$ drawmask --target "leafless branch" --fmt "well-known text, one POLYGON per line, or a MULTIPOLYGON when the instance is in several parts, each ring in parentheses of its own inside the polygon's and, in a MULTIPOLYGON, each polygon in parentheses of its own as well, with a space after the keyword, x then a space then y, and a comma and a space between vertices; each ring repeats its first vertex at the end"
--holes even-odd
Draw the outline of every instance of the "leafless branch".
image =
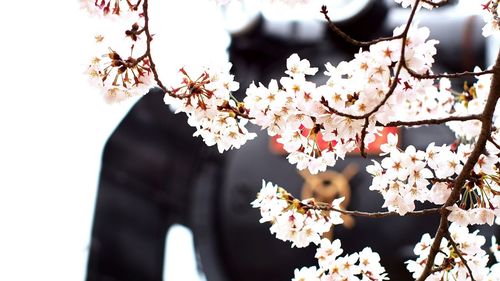
POLYGON ((413 126, 430 125, 437 125, 442 124, 453 121, 464 121, 477 120, 481 120, 481 114, 471 114, 473 115, 461 116, 451 116, 443 118, 437 119, 429 119, 410 121, 398 121, 390 122, 384 125, 380 124, 381 126, 388 127, 398 127, 402 126, 409 127, 413 126))
POLYGON ((355 39, 354 39, 344 32, 332 22, 328 14, 328 11, 327 6, 323 5, 321 8, 321 12, 326 20, 331 30, 341 37, 342 39, 351 44, 355 46, 362 47, 367 47, 374 44, 384 41, 389 41, 403 38, 403 33, 399 35, 390 37, 384 37, 369 41, 359 41, 355 39))
MULTIPOLYGON (((333 211, 348 215, 371 218, 380 218, 394 216, 402 216, 397 212, 373 212, 353 211, 345 210, 334 208, 329 204, 323 203, 316 203, 316 205, 306 205, 310 208, 313 209, 329 211, 333 211)), ((426 215, 435 214, 439 212, 439 208, 431 208, 429 209, 425 209, 406 213, 405 216, 421 216, 426 215)))
POLYGON ((491 137, 491 134, 488 138, 488 141, 494 145, 497 149, 500 149, 500 145, 491 137))
POLYGON ((159 87, 166 93, 170 95, 175 97, 175 94, 171 91, 166 88, 160 79, 151 52, 151 42, 153 39, 149 27, 148 0, 144 0, 143 5, 144 27, 143 27, 146 37, 146 51, 144 55, 142 56, 146 56, 149 60, 150 68, 153 74, 155 80, 158 86, 159 87))
POLYGON ((464 265, 467 269, 469 273, 471 280, 471 281, 475 281, 472 271, 467 262, 463 256, 461 251, 458 249, 457 245, 450 235, 449 231, 446 232, 446 237, 447 237, 455 252, 459 257, 464 265))
POLYGON ((448 73, 438 74, 420 74, 416 72, 407 66, 405 61, 403 61, 404 67, 412 77, 419 79, 428 79, 449 78, 462 78, 466 76, 479 76, 493 73, 493 70, 491 69, 486 70, 482 71, 474 72, 467 71, 458 73, 454 73, 446 74, 448 73))

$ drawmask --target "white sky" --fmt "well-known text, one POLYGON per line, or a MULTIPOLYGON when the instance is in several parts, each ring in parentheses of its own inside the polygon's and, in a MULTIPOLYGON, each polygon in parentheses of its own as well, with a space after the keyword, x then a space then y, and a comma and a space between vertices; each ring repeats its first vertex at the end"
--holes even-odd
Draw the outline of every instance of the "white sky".
MULTIPOLYGON (((64 281, 83 280, 84 276, 100 160, 104 144, 112 131, 129 109, 133 102, 107 106, 97 90, 89 85, 83 72, 92 55, 89 50, 93 49, 93 37, 96 33, 96 20, 91 20, 80 10, 78 1, 63 0, 55 1, 24 0, 20 1, 3 1, 0 10, 0 24, 2 28, 0 47, 3 62, 0 73, 0 280, 12 281, 39 280, 64 281)), ((189 17, 185 14, 195 0, 185 1, 151 1, 152 27, 161 26, 162 31, 155 38, 154 48, 159 54, 157 63, 163 76, 176 72, 180 63, 202 61, 226 56, 224 49, 229 42, 227 36, 210 17, 214 18, 212 9, 205 4, 200 10, 190 9, 189 17), (193 36, 205 43, 202 51, 192 42, 193 36), (200 24, 209 30, 199 30, 193 23, 200 24)), ((176 260, 182 264, 189 264, 182 257, 176 260)), ((178 228, 175 233, 184 233, 183 238, 190 236, 178 228)), ((169 280, 187 280, 178 276, 169 280)))

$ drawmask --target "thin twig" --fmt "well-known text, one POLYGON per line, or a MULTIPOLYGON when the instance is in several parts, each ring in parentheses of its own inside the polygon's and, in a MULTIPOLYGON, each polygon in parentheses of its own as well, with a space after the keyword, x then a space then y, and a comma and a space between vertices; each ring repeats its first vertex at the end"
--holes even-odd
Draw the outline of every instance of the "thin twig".
POLYGON ((434 182, 443 182, 450 183, 454 181, 454 179, 444 178, 439 178, 436 177, 428 179, 429 181, 434 182))
MULTIPOLYGON (((395 216, 403 216, 396 211, 388 212, 368 212, 353 210, 355 211, 346 210, 335 208, 329 203, 320 202, 304 203, 299 201, 301 206, 306 209, 318 210, 325 211, 333 211, 338 212, 342 214, 361 217, 374 218, 379 218, 395 216)), ((440 208, 431 208, 417 211, 409 212, 405 213, 404 216, 421 216, 426 215, 435 214, 439 212, 440 208)), ((284 199, 290 204, 296 204, 298 200, 293 195, 289 194, 284 199)))
MULTIPOLYGON (((395 74, 389 89, 385 95, 383 100, 378 104, 369 112, 363 115, 365 122, 361 132, 360 152, 363 157, 366 157, 365 146, 364 142, 366 135, 366 131, 369 123, 369 119, 371 115, 377 112, 387 101, 392 95, 394 93, 398 83, 399 77, 403 64, 399 63, 396 70, 395 74)), ((413 8, 411 12, 404 30, 402 33, 401 50, 400 57, 400 61, 405 61, 405 52, 407 36, 412 22, 417 10, 418 5, 420 0, 416 0, 413 8)))
POLYGON ((355 39, 354 39, 348 35, 335 25, 331 20, 328 14, 327 6, 323 5, 321 8, 321 12, 324 16, 331 30, 341 37, 342 39, 351 44, 358 47, 367 47, 374 44, 385 41, 389 41, 403 38, 403 33, 399 35, 390 37, 384 37, 369 41, 359 41, 355 39))
POLYGON ((491 134, 488 138, 488 141, 494 145, 497 149, 500 149, 500 145, 491 137, 491 134))
MULTIPOLYGON (((322 103, 329 109, 331 113, 334 113, 340 116, 349 118, 354 119, 363 119, 368 118, 382 107, 393 94, 397 86, 400 73, 403 66, 403 63, 399 63, 388 91, 385 95, 383 100, 376 105, 372 110, 362 115, 352 115, 347 113, 341 112, 329 106, 326 101, 322 103)), ((415 5, 412 9, 404 30, 401 35, 402 42, 402 46, 399 61, 404 62, 405 58, 406 40, 409 29, 417 10, 418 4, 421 0, 415 0, 415 5)))
POLYGON ((365 146, 364 139, 366 138, 367 128, 369 124, 369 119, 367 118, 365 118, 364 124, 362 129, 361 132, 360 152, 361 156, 365 158, 366 158, 367 155, 365 150, 365 146))
POLYGON ((146 56, 149 60, 150 68, 153 74, 155 80, 157 84, 163 91, 171 96, 175 97, 175 94, 171 91, 166 88, 160 79, 151 53, 151 42, 153 39, 149 29, 149 23, 148 4, 148 0, 144 0, 143 5, 144 27, 143 27, 146 37, 146 51, 144 55, 139 58, 146 56))
POLYGON ((384 125, 380 124, 381 126, 388 127, 397 127, 402 126, 409 127, 413 126, 430 125, 437 125, 442 124, 453 121, 464 121, 477 120, 481 120, 481 114, 470 114, 472 115, 462 116, 451 116, 443 118, 437 119, 429 119, 410 121, 396 121, 390 122, 384 125))
POLYGON ((442 265, 440 266, 435 268, 431 270, 431 274, 445 270, 448 266, 449 265, 442 265))
POLYGON ((446 74, 448 73, 438 74, 420 74, 416 72, 410 68, 406 65, 406 62, 402 62, 404 63, 404 67, 408 72, 411 76, 417 79, 428 79, 449 78, 461 78, 467 76, 479 76, 493 73, 493 70, 491 69, 475 72, 466 71, 458 73, 454 73, 446 74))
POLYGON ((471 281, 475 281, 472 271, 467 262, 463 256, 461 252, 458 248, 455 242, 452 238, 449 232, 448 230, 445 234, 453 248, 455 252, 459 257, 464 265, 467 269, 469 273, 471 280, 471 281))

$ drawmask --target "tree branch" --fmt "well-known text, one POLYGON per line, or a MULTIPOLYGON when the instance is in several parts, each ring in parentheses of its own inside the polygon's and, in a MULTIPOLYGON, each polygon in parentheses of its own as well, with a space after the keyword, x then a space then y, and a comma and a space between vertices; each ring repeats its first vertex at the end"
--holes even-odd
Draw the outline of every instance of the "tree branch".
POLYGON ((366 158, 366 155, 364 139, 365 139, 367 131, 367 128, 369 124, 369 119, 367 118, 365 118, 365 120, 361 133, 360 151, 361 156, 365 158, 366 158))
POLYGON ((380 124, 380 126, 389 127, 395 127, 404 126, 408 127, 412 126, 431 125, 437 125, 442 124, 453 121, 464 121, 477 120, 481 120, 482 115, 480 114, 471 114, 473 115, 461 116, 450 116, 445 118, 437 119, 430 119, 411 121, 396 121, 390 122, 384 125, 380 124))
MULTIPOLYGON (((360 217, 375 218, 379 218, 395 216, 403 216, 396 212, 373 212, 353 211, 345 210, 334 208, 329 204, 320 202, 315 205, 305 205, 309 208, 319 210, 329 211, 333 211, 338 212, 342 214, 356 216, 360 217)), ((439 212, 439 208, 432 208, 426 209, 411 212, 407 212, 404 216, 420 216, 432 214, 435 214, 439 212)))
POLYGON ((491 134, 488 138, 488 141, 494 145, 497 149, 500 149, 500 145, 491 137, 491 134))
MULTIPOLYGON (((307 209, 327 211, 333 211, 338 212, 342 214, 361 217, 374 218, 380 218, 394 216, 403 216, 396 212, 395 211, 389 212, 367 212, 354 210, 354 211, 345 210, 334 208, 331 204, 322 202, 303 203, 297 199, 292 195, 288 193, 288 196, 284 198, 289 204, 295 204, 298 202, 303 208, 307 209)), ((439 213, 440 208, 430 208, 411 212, 407 212, 404 216, 420 216, 439 213)))
POLYGON ((448 230, 446 233, 446 236, 452 246, 454 250, 461 260, 464 265, 467 269, 469 273, 471 280, 471 281, 475 281, 472 271, 467 262, 463 256, 461 252, 458 248, 456 244, 452 238, 448 230))
POLYGON ((448 216, 450 212, 447 207, 452 206, 460 197, 460 192, 480 156, 484 150, 486 142, 490 135, 492 124, 492 120, 496 105, 500 95, 500 50, 497 55, 496 63, 493 68, 493 76, 489 94, 482 116, 482 124, 481 131, 474 148, 453 185, 453 189, 449 197, 441 209, 441 216, 440 223, 434 238, 425 267, 417 281, 423 281, 430 275, 432 267, 442 239, 448 230, 448 216))
POLYGON ((406 62, 404 62, 404 67, 408 72, 411 76, 417 79, 427 79, 448 78, 461 78, 467 76, 479 76, 493 73, 492 69, 477 72, 473 72, 467 71, 458 73, 454 73, 446 74, 448 73, 440 74, 420 74, 409 68, 406 64, 406 62))
POLYGON ((369 41, 359 41, 351 37, 344 32, 333 23, 328 15, 328 10, 326 5, 323 5, 320 12, 323 14, 331 30, 342 38, 342 39, 351 44, 358 47, 367 47, 374 44, 385 41, 389 41, 403 38, 403 33, 399 35, 390 37, 384 37, 369 41))
POLYGON ((142 56, 146 56, 149 60, 150 66, 150 68, 153 74, 155 80, 157 84, 163 91, 171 96, 175 97, 175 94, 171 91, 166 88, 160 79, 157 71, 156 66, 152 57, 151 50, 151 42, 153 39, 149 29, 149 23, 148 4, 148 0, 144 0, 143 5, 144 27, 143 27, 146 37, 146 51, 144 55, 142 56))

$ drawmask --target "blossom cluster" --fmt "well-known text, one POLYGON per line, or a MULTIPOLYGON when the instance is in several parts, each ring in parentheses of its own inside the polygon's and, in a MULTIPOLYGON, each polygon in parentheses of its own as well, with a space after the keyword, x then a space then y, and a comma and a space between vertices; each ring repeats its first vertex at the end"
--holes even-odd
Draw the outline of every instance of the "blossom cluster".
POLYGON ((240 117, 247 114, 247 110, 231 94, 239 88, 239 83, 234 81, 234 76, 228 73, 232 65, 228 63, 218 67, 209 67, 201 69, 189 69, 189 75, 185 68, 180 69, 179 74, 180 86, 172 89, 169 93, 165 94, 164 102, 176 109, 176 113, 181 112, 185 112, 188 117, 188 124, 196 128, 195 136, 201 136, 208 146, 217 145, 219 152, 239 147, 255 137, 256 133, 250 133, 245 126, 249 119, 240 117))
POLYGON ((500 20, 499 15, 500 9, 498 0, 484 0, 482 6, 482 11, 483 18, 486 23, 482 30, 482 34, 484 37, 488 37, 494 34, 499 34, 500 30, 500 20))
POLYGON ((340 257, 343 252, 340 240, 331 241, 323 237, 317 250, 315 256, 318 261, 319 269, 314 266, 310 267, 304 267, 300 269, 295 269, 293 281, 315 281, 348 280, 376 281, 383 280, 388 280, 387 274, 384 267, 380 263, 380 257, 378 253, 374 252, 368 247, 364 248, 362 251, 340 257))
MULTIPOLYGON (((279 135, 278 142, 283 143, 285 150, 289 153, 288 160, 300 170, 307 168, 313 173, 325 170, 327 166, 334 166, 338 158, 343 158, 362 143, 367 146, 374 141, 381 128, 376 123, 386 124, 395 120, 396 113, 406 101, 426 92, 426 88, 433 87, 432 81, 423 83, 414 78, 404 69, 400 70, 399 77, 395 77, 395 68, 401 56, 403 43, 399 38, 374 44, 367 50, 358 52, 351 61, 344 61, 335 66, 327 62, 325 73, 329 78, 325 85, 318 85, 307 80, 305 76, 314 75, 318 68, 311 67, 309 61, 294 54, 287 59, 287 76, 281 78, 279 83, 272 79, 268 86, 252 84, 246 91, 245 105, 249 110, 250 121, 267 130, 269 135, 279 135), (321 146, 317 143, 320 137, 327 145, 321 146), (390 98, 387 94, 392 91, 390 98), (394 82, 394 89, 390 89, 394 82)), ((436 40, 428 40, 430 30, 412 25, 409 29, 404 52, 406 65, 418 73, 428 73, 433 62, 436 40)), ((394 29, 394 34, 400 34, 405 26, 394 29)))
MULTIPOLYGON (((464 92, 459 93, 453 106, 449 111, 450 112, 457 116, 465 116, 475 114, 481 114, 485 106, 490 88, 492 76, 491 74, 487 74, 476 77, 478 80, 470 87, 466 84, 464 84, 464 92)), ((447 125, 451 130, 455 132, 456 136, 465 140, 466 141, 472 141, 479 136, 481 129, 481 122, 478 120, 471 120, 467 121, 460 121, 448 122, 447 125)), ((493 132, 493 137, 498 138, 498 131, 493 132)), ((496 125, 497 119, 498 112, 494 117, 495 126, 496 125)), ((482 70, 477 67, 473 70, 478 72, 482 70)))
POLYGON ((134 1, 112 0, 80 0, 81 7, 89 12, 90 14, 113 19, 99 29, 99 34, 95 35, 95 47, 93 52, 98 55, 93 56, 85 72, 90 79, 91 83, 101 89, 104 99, 110 103, 116 103, 134 97, 139 97, 147 93, 151 87, 155 86, 149 57, 146 53, 146 38, 144 31, 141 0, 134 3, 134 1))
MULTIPOLYGON (((480 247, 485 245, 486 239, 476 231, 471 233, 467 227, 452 224, 449 228, 450 237, 456 246, 456 250, 449 239, 443 238, 433 264, 433 272, 426 280, 430 281, 437 280, 472 280, 467 266, 469 267, 475 280, 496 281, 500 280, 500 263, 498 246, 493 236, 491 249, 495 256, 498 262, 489 268, 487 266, 489 258, 488 253, 480 247), (462 261, 461 256, 466 262, 466 264, 462 261)), ((420 242, 415 246, 414 252, 418 259, 407 261, 407 269, 412 273, 414 278, 418 278, 426 265, 431 246, 434 240, 427 232, 422 237, 420 242)))
POLYGON ((312 243, 316 244, 320 243, 322 234, 329 231, 333 225, 338 225, 343 223, 340 212, 336 211, 330 211, 329 209, 341 210, 340 204, 344 199, 343 197, 336 199, 326 208, 320 208, 313 199, 306 199, 301 201, 295 198, 284 189, 269 182, 266 184, 263 180, 263 185, 255 200, 251 203, 254 208, 259 208, 262 216, 260 223, 269 222, 272 224, 270 228, 271 233, 276 235, 278 239, 292 242, 292 247, 305 247, 312 243))
POLYGON ((332 242, 326 238, 321 239, 321 234, 328 232, 333 225, 338 225, 343 223, 340 213, 340 204, 344 198, 335 199, 331 204, 320 206, 312 199, 299 200, 295 198, 284 189, 269 182, 266 184, 263 180, 263 185, 255 200, 251 203, 254 208, 259 208, 262 216, 260 223, 268 222, 272 224, 270 231, 279 239, 292 242, 292 247, 305 247, 312 243, 319 245, 315 256, 318 260, 319 268, 314 267, 296 269, 294 280, 312 281, 335 280, 387 280, 385 270, 380 264, 380 256, 367 247, 360 252, 340 257, 343 252, 340 240, 336 239, 332 242))
POLYGON ((277 142, 284 143, 284 149, 291 154, 287 157, 292 164, 297 164, 297 168, 301 170, 307 168, 313 173, 325 170, 327 166, 334 166, 337 156, 344 157, 345 151, 354 149, 354 143, 340 143, 334 147, 335 137, 329 132, 334 130, 330 127, 325 131, 325 122, 330 116, 321 102, 321 93, 317 88, 315 83, 306 80, 306 75, 314 75, 318 69, 310 67, 309 60, 301 60, 297 54, 292 54, 287 61, 287 77, 280 78, 281 89, 275 79, 270 81, 268 88, 261 84, 257 86, 253 83, 246 91, 245 105, 249 110, 249 115, 254 123, 267 130, 270 136, 281 135, 277 142), (326 147, 319 147, 318 140, 320 135, 330 144, 326 147))
MULTIPOLYGON (((374 177, 370 189, 380 192, 385 201, 383 206, 402 215, 414 210, 416 201, 423 202, 428 201, 437 204, 443 204, 450 195, 453 180, 461 171, 473 147, 467 144, 437 146, 433 143, 429 144, 425 151, 418 150, 412 145, 408 146, 404 151, 397 147, 397 135, 389 134, 387 143, 381 146, 382 153, 384 157, 380 163, 374 160, 372 165, 367 166, 366 171, 374 177)), ((487 145, 488 155, 482 154, 474 167, 472 176, 466 183, 458 204, 450 207, 451 212, 449 219, 461 225, 493 223, 494 217, 500 215, 500 190, 498 174, 498 167, 499 159, 497 155, 500 151, 493 146, 487 145)))
POLYGON ((456 102, 456 99, 451 90, 451 84, 450 80, 446 78, 441 78, 437 84, 438 85, 433 85, 433 81, 430 79, 423 80, 419 86, 424 86, 418 94, 409 93, 409 96, 404 99, 401 105, 402 113, 400 116, 400 121, 411 121, 432 119, 445 118, 451 116, 453 106, 456 102))
POLYGON ((123 14, 138 13, 140 10, 141 1, 119 0, 79 0, 81 8, 87 11, 89 14, 102 17, 119 17, 123 15, 123 14))
POLYGON ((108 44, 107 36, 97 35, 95 37, 98 52, 102 55, 93 57, 86 71, 91 83, 100 88, 106 101, 110 103, 116 103, 135 96, 141 96, 147 93, 154 84, 151 71, 149 59, 146 57, 135 58, 132 53, 134 48, 132 46, 130 55, 124 55, 118 51, 110 48, 108 44))

